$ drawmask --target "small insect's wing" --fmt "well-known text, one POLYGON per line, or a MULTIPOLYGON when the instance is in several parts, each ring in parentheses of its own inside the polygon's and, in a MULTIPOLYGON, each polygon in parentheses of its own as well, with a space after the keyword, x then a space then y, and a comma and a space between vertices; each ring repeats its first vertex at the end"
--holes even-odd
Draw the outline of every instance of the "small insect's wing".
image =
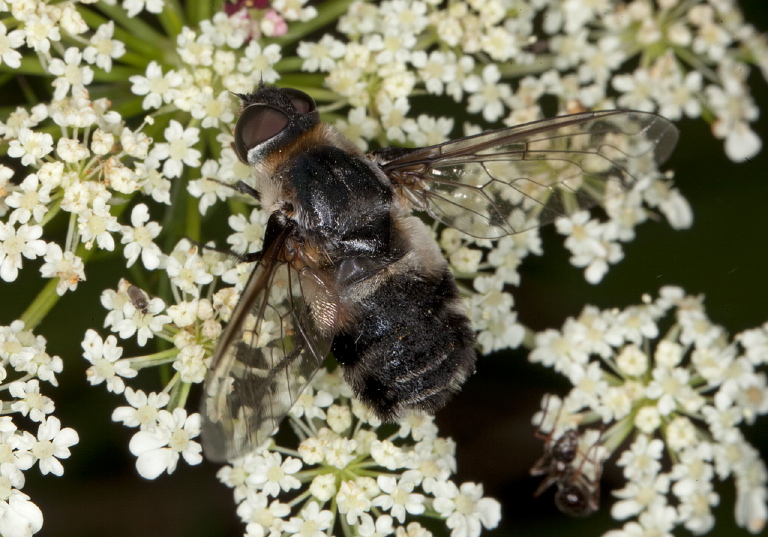
POLYGON ((425 211, 441 222, 477 238, 496 238, 548 223, 559 217, 604 201, 611 191, 626 191, 640 178, 653 171, 668 158, 677 142, 679 130, 663 117, 647 112, 615 110, 568 115, 484 133, 421 149, 376 151, 372 156, 413 209, 425 211))
POLYGON ((320 285, 307 270, 299 271, 288 263, 276 261, 281 244, 273 244, 254 270, 219 342, 206 378, 202 407, 203 424, 202 433, 204 453, 209 460, 216 462, 232 460, 251 452, 263 444, 276 429, 323 362, 330 348, 330 337, 323 335, 316 325, 307 302, 308 288, 320 285))

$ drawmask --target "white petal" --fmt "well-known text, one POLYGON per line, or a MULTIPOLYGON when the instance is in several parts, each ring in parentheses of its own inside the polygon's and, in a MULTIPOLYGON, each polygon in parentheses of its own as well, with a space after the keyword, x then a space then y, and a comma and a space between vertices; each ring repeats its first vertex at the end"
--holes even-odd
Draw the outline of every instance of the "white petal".
POLYGON ((167 469, 172 466, 175 467, 175 463, 173 451, 167 447, 163 449, 158 449, 146 452, 139 456, 136 462, 136 466, 137 470, 141 476, 147 479, 155 479, 167 469))

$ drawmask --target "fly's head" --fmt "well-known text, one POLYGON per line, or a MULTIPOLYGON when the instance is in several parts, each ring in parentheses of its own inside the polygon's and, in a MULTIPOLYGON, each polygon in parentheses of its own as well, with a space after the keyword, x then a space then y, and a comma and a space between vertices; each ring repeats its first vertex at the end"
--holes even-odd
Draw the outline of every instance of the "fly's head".
POLYGON ((263 164, 264 160, 275 159, 280 161, 280 154, 317 126, 320 122, 319 113, 313 99, 305 93, 294 89, 261 85, 253 94, 238 94, 243 104, 243 109, 235 128, 235 138, 233 148, 239 159, 244 163, 256 166, 263 164))

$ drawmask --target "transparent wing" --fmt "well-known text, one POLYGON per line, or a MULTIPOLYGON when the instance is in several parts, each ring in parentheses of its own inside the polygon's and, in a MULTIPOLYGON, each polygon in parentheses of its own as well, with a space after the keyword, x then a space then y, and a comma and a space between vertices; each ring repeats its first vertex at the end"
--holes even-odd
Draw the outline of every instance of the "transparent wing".
POLYGON ((205 381, 205 391, 202 404, 202 439, 205 456, 216 463, 233 460, 252 451, 265 442, 278 426, 321 365, 330 348, 330 339, 316 325, 305 297, 317 292, 318 283, 307 269, 300 271, 288 263, 269 260, 278 258, 280 244, 270 249, 254 270, 220 340, 205 381))
POLYGON ((678 140, 678 131, 672 123, 658 115, 636 111, 616 110, 567 115, 476 135, 421 149, 374 153, 373 157, 393 183, 401 196, 415 209, 424 211, 445 224, 479 238, 496 238, 548 223, 560 216, 601 203, 610 192, 627 190, 640 178, 655 171, 670 155, 678 140))

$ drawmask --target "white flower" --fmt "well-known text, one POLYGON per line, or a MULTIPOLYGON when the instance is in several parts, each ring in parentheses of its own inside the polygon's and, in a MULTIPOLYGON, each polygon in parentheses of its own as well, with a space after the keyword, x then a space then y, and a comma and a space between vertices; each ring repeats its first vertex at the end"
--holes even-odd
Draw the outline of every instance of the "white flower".
POLYGON ((16 49, 22 46, 24 42, 25 34, 24 30, 16 29, 7 34, 7 29, 5 25, 0 22, 0 58, 5 64, 14 69, 18 69, 20 66, 21 54, 16 49))
POLYGON ((482 528, 491 529, 496 527, 501 517, 501 505, 494 499, 482 497, 483 491, 482 485, 468 482, 462 484, 460 488, 451 481, 437 484, 435 488, 435 499, 433 507, 442 517, 446 518, 448 527, 452 529, 451 537, 477 537, 481 534, 482 528))
POLYGON ((291 415, 298 419, 305 415, 308 418, 326 418, 326 413, 323 409, 331 405, 333 398, 330 394, 322 390, 317 392, 309 385, 299 396, 290 411, 291 415))
POLYGON ((345 47, 344 43, 336 39, 329 34, 325 34, 317 43, 301 42, 298 47, 297 52, 298 56, 304 59, 302 66, 302 70, 312 72, 319 71, 329 72, 335 67, 337 59, 341 58, 345 52, 345 47))
POLYGON ((124 0, 123 5, 128 16, 132 18, 139 14, 143 9, 150 13, 158 14, 162 12, 165 4, 164 0, 124 0))
POLYGON ((20 412, 24 416, 28 415, 32 421, 43 422, 47 414, 51 414, 55 410, 53 400, 48 397, 41 394, 39 388, 39 382, 36 378, 25 382, 16 381, 10 384, 9 391, 10 394, 18 399, 11 404, 11 409, 16 412, 20 412))
POLYGON ((37 51, 45 54, 49 53, 51 41, 60 41, 61 37, 58 25, 49 17, 47 13, 43 12, 39 15, 34 13, 28 17, 25 22, 25 29, 26 45, 37 51))
POLYGON ((414 52, 411 58, 411 62, 418 70, 419 75, 422 79, 428 92, 433 94, 440 95, 444 93, 444 85, 454 80, 456 75, 456 58, 454 54, 450 52, 446 53, 436 50, 430 52, 429 56, 425 51, 419 50, 414 52))
POLYGON ((149 222, 148 207, 144 204, 138 204, 133 209, 131 215, 131 226, 122 226, 123 237, 120 241, 125 245, 124 254, 127 260, 128 268, 141 256, 144 267, 149 270, 153 270, 159 267, 162 255, 162 251, 152 240, 158 236, 162 228, 157 222, 149 222))
POLYGON ((273 66, 281 59, 281 50, 280 46, 274 43, 262 48, 257 40, 251 40, 244 52, 244 57, 241 57, 238 66, 238 70, 243 73, 252 77, 256 80, 262 80, 266 83, 273 83, 278 80, 279 75, 273 66))
POLYGON ((279 453, 266 453, 256 459, 256 463, 252 473, 248 478, 248 483, 254 485, 266 494, 270 496, 276 496, 282 491, 287 491, 298 488, 300 484, 299 480, 292 475, 301 469, 302 465, 300 460, 292 457, 287 457, 284 461, 279 453))
POLYGON ((8 282, 12 282, 16 280, 19 270, 22 266, 22 255, 30 260, 42 256, 46 253, 47 246, 45 241, 40 239, 43 231, 42 226, 23 224, 16 230, 13 225, 0 222, 0 278, 8 282))
MULTIPOLYGON (((57 383, 54 373, 62 372, 63 363, 60 357, 56 356, 52 357, 45 352, 46 342, 42 336, 36 336, 31 332, 24 330, 24 322, 15 320, 9 327, 0 327, 0 357, 7 361, 18 371, 22 371, 37 376, 40 380, 47 381, 56 387, 57 383)), ((0 367, 0 376, 6 372, 0 367)))
POLYGON ((672 537, 671 531, 675 526, 678 517, 676 509, 663 502, 655 502, 645 511, 639 516, 639 522, 630 522, 625 525, 622 530, 612 530, 603 535, 605 537, 642 537, 647 536, 672 537))
POLYGON ((260 250, 265 231, 268 215, 266 211, 256 208, 251 211, 249 218, 241 214, 235 215, 231 215, 228 220, 229 226, 236 232, 227 237, 227 241, 235 252, 251 252, 260 250))
POLYGON ((405 522, 406 512, 415 515, 419 515, 423 513, 425 508, 424 503, 425 498, 422 494, 412 493, 415 487, 414 483, 403 478, 397 479, 391 476, 386 476, 382 475, 377 478, 377 483, 383 494, 373 499, 371 503, 372 506, 380 507, 385 511, 389 511, 392 517, 398 520, 401 524, 405 522))
POLYGON ((9 497, 0 502, 0 533, 5 537, 29 537, 42 529, 43 521, 43 516, 41 511, 38 506, 31 502, 28 496, 17 490, 11 490, 9 497))
POLYGON ((346 405, 336 405, 334 404, 329 407, 327 411, 327 423, 332 430, 338 434, 342 433, 351 427, 353 417, 351 408, 346 405))
MULTIPOLYGON (((393 524, 393 518, 388 515, 381 515, 375 518, 368 514, 362 514, 360 523, 357 525, 356 530, 360 537, 379 537, 392 534, 394 529, 393 524)), ((398 537, 402 535, 402 526, 396 529, 398 537)), ((413 524, 418 524, 412 522, 409 527, 413 524)), ((421 537, 427 537, 425 534, 421 537)))
POLYGON ((201 168, 201 178, 190 181, 187 186, 187 190, 191 195, 200 199, 198 207, 201 214, 205 215, 208 208, 212 206, 218 201, 222 201, 228 198, 234 192, 234 188, 225 185, 219 182, 219 162, 209 159, 204 162, 201 168))
POLYGON ((611 516, 618 520, 623 520, 632 516, 636 516, 655 503, 659 502, 666 503, 665 496, 669 490, 669 477, 663 474, 647 473, 628 481, 623 489, 613 491, 613 495, 622 500, 614 503, 611 509, 611 516))
POLYGON ((368 150, 368 141, 372 139, 379 133, 380 129, 379 123, 368 115, 365 107, 356 107, 350 109, 348 113, 347 120, 339 119, 335 122, 335 127, 349 140, 357 146, 364 150, 368 150))
POLYGON ((69 251, 63 252, 58 244, 50 242, 47 246, 47 251, 44 258, 45 262, 40 268, 40 272, 43 277, 49 278, 58 277, 59 281, 56 288, 57 294, 62 295, 68 290, 73 291, 77 288, 79 282, 85 280, 84 264, 81 258, 69 251))
POLYGON ((178 72, 171 70, 163 76, 162 69, 158 63, 153 60, 147 65, 146 76, 134 75, 128 78, 132 84, 131 91, 137 95, 146 95, 142 103, 142 109, 147 110, 154 108, 159 108, 164 103, 169 103, 175 100, 180 94, 179 86, 183 84, 183 78, 178 72))
POLYGON ((332 513, 327 510, 320 510, 318 502, 309 502, 298 517, 293 517, 287 522, 283 526, 284 531, 290 532, 303 537, 322 537, 326 535, 325 530, 330 528, 334 518, 332 513))
POLYGON ((640 432, 650 435, 654 433, 662 423, 660 414, 657 407, 653 406, 644 406, 639 409, 635 417, 634 424, 640 432))
POLYGON ((11 214, 8 220, 9 224, 19 223, 24 224, 29 222, 30 218, 34 218, 35 223, 40 223, 48 210, 47 204, 50 202, 50 188, 45 186, 41 186, 37 174, 29 174, 22 182, 19 186, 19 190, 13 192, 4 199, 5 203, 10 207, 16 209, 11 214))
MULTIPOLYGON (((330 500, 337 492, 336 488, 335 477, 332 473, 318 475, 314 478, 309 488, 309 491, 314 497, 323 502, 330 500)), ((305 459, 306 462, 309 462, 305 459)))
POLYGON ((167 263, 166 270, 171 278, 172 283, 184 292, 197 297, 199 292, 197 286, 209 284, 213 281, 213 275, 208 272, 205 263, 203 263, 199 255, 195 254, 191 255, 187 255, 183 264, 174 256, 167 257, 167 263))
POLYGON ((370 510, 371 506, 371 500, 368 496, 365 491, 361 489, 355 481, 343 481, 336 496, 339 513, 345 516, 347 524, 353 525, 357 523, 359 518, 370 510))
POLYGON ((657 367, 652 372, 653 378, 646 390, 647 397, 658 401, 657 405, 661 414, 666 416, 678 408, 678 403, 683 403, 686 398, 691 396, 691 389, 688 384, 690 380, 690 375, 688 371, 680 368, 668 369, 664 367, 657 367))
POLYGON ((173 368, 181 373, 181 381, 191 383, 200 383, 204 380, 207 370, 207 366, 204 360, 206 356, 205 348, 201 345, 185 345, 180 351, 173 363, 173 368))
POLYGON ((17 139, 10 140, 8 150, 8 156, 21 159, 21 164, 25 166, 29 166, 33 165, 53 150, 53 138, 49 133, 35 132, 27 128, 22 128, 19 132, 17 139))
POLYGON ((594 284, 599 283, 607 271, 609 264, 615 264, 623 258, 623 253, 620 246, 617 242, 618 228, 615 222, 611 221, 605 223, 591 219, 589 212, 585 211, 580 211, 568 217, 561 217, 556 220, 556 225, 558 232, 568 236, 564 244, 573 254, 569 262, 577 267, 586 267, 585 274, 587 281, 594 284))
POLYGON ((759 534, 764 530, 768 516, 768 491, 765 486, 766 476, 765 464, 757 457, 745 477, 737 480, 737 496, 735 508, 735 516, 737 524, 754 534, 759 534))
POLYGON ((270 502, 268 496, 260 493, 248 495, 237 508, 237 513, 241 519, 246 523, 246 537, 261 537, 265 535, 278 535, 284 528, 286 523, 285 518, 291 514, 291 508, 289 505, 282 503, 277 500, 270 502))
POLYGON ((108 391, 121 394, 125 388, 124 380, 120 377, 131 378, 137 376, 137 371, 133 369, 128 361, 120 359, 124 350, 117 345, 117 339, 111 335, 104 341, 94 330, 89 329, 86 333, 82 346, 84 351, 83 355, 92 365, 86 372, 88 380, 91 385, 96 385, 106 381, 108 391))
POLYGON ((118 333, 121 339, 127 339, 136 334, 138 344, 143 347, 149 339, 162 332, 164 326, 171 322, 171 317, 167 315, 159 315, 165 308, 165 304, 160 298, 154 297, 147 304, 146 312, 138 310, 132 303, 126 303, 123 309, 125 316, 122 320, 115 320, 112 330, 118 333))
POLYGON ((654 475, 658 473, 661 467, 659 462, 664 448, 664 442, 657 438, 650 440, 648 436, 644 435, 638 435, 635 441, 631 444, 630 449, 623 452, 616 465, 624 467, 624 475, 629 479, 635 479, 645 475, 654 475))
POLYGON ((726 138, 725 149, 726 154, 733 162, 744 162, 755 156, 761 150, 762 144, 761 139, 749 126, 746 122, 739 121, 732 125, 730 129, 723 128, 724 122, 716 122, 713 127, 715 134, 727 132, 724 137, 726 138))
POLYGON ((169 178, 180 177, 184 164, 191 167, 199 167, 201 152, 193 146, 199 142, 200 129, 193 127, 184 128, 177 120, 171 120, 168 127, 164 131, 164 137, 167 143, 156 143, 150 153, 150 157, 159 161, 165 160, 162 171, 165 176, 169 178))
POLYGON ((91 210, 85 209, 78 214, 78 229, 87 249, 92 249, 94 239, 98 247, 102 249, 110 251, 114 250, 114 240, 112 233, 120 231, 121 227, 115 216, 110 213, 110 207, 106 195, 99 195, 93 200, 91 210))
POLYGON ((486 121, 493 122, 501 118, 504 114, 504 100, 511 97, 511 89, 509 85, 499 82, 501 75, 498 67, 494 64, 488 64, 483 68, 482 78, 475 75, 468 77, 464 83, 464 88, 469 94, 467 111, 471 113, 482 112, 483 117, 486 121))
POLYGON ((49 72, 58 77, 51 83, 55 89, 54 100, 62 100, 72 88, 72 96, 79 92, 85 91, 85 87, 91 83, 93 79, 93 70, 88 66, 79 67, 83 58, 80 50, 75 47, 70 47, 65 52, 63 61, 58 58, 52 59, 48 67, 49 72))
POLYGON ((114 21, 110 21, 99 26, 95 33, 90 37, 90 45, 83 50, 83 58, 88 62, 96 65, 107 72, 111 72, 112 60, 119 58, 125 54, 125 45, 120 41, 113 39, 114 27, 114 21))
POLYGON ((481 37, 481 45, 484 51, 487 52, 492 59, 499 62, 505 62, 520 55, 520 50, 517 41, 517 37, 505 28, 497 26, 488 29, 481 37))
POLYGON ((166 407, 171 397, 165 392, 147 394, 141 390, 134 390, 130 387, 126 387, 124 394, 130 406, 117 407, 112 414, 112 420, 121 422, 128 427, 135 427, 139 426, 142 430, 150 429, 157 425, 157 421, 158 411, 166 407))
POLYGON ((79 442, 78 434, 71 428, 61 429, 60 420, 50 415, 38 428, 37 440, 30 450, 30 454, 38 462, 40 471, 43 475, 51 473, 60 477, 63 473, 63 467, 59 459, 67 459, 70 455, 69 447, 79 442))
POLYGON ((132 438, 129 445, 131 453, 137 456, 136 467, 140 475, 147 479, 155 479, 165 471, 170 474, 175 471, 180 454, 189 465, 199 464, 202 460, 200 444, 191 440, 200 434, 200 414, 196 413, 188 416, 186 410, 177 407, 172 414, 165 410, 159 410, 157 417, 157 426, 151 430, 143 430, 136 433, 132 438))

